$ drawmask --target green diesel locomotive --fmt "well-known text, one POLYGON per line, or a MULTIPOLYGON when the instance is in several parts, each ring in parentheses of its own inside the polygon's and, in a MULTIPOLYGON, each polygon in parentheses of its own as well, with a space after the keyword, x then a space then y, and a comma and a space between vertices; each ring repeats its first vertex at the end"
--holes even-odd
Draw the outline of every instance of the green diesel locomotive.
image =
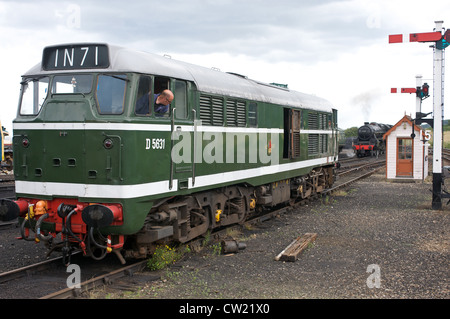
POLYGON ((120 257, 145 257, 152 253, 157 244, 172 241, 184 243, 217 227, 243 222, 250 216, 277 205, 285 205, 321 192, 334 182, 334 169, 338 154, 337 111, 324 99, 290 90, 285 86, 262 83, 237 74, 201 67, 152 54, 101 43, 83 43, 44 47, 42 61, 23 75, 17 116, 13 124, 14 171, 16 187, 16 201, 1 200, 0 218, 4 220, 19 219, 22 240, 44 241, 50 250, 61 250, 67 258, 76 247, 97 260, 112 251, 120 257), (154 106, 168 89, 172 94, 162 104, 171 104, 162 112, 154 106))

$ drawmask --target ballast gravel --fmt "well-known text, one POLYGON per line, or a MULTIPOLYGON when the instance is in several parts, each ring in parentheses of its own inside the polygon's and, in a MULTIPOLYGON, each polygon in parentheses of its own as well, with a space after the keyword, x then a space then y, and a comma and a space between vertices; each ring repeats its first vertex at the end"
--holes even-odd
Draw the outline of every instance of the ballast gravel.
MULTIPOLYGON (((212 243, 198 252, 191 252, 172 267, 164 271, 161 280, 144 284, 135 294, 139 298, 189 298, 284 299, 288 298, 329 299, 446 299, 450 297, 449 277, 450 273, 450 208, 444 201, 442 210, 431 210, 431 181, 411 183, 386 182, 383 169, 377 174, 356 183, 343 190, 255 226, 248 227, 238 234, 230 234, 233 238, 246 244, 246 248, 234 254, 223 255, 217 253, 217 244, 212 243), (275 257, 295 239, 306 233, 317 233, 317 239, 293 262, 275 261, 275 257)), ((146 271, 138 276, 145 277, 146 271)))
MULTIPOLYGON (((136 274, 128 280, 136 286, 131 292, 102 288, 89 294, 87 298, 217 299, 381 299, 450 299, 449 277, 450 273, 450 208, 444 200, 442 210, 431 210, 431 180, 413 183, 386 182, 385 173, 381 171, 338 192, 282 214, 258 225, 245 227, 240 232, 232 231, 227 235, 246 244, 246 248, 237 253, 224 255, 219 253, 220 242, 211 241, 197 250, 188 253, 179 261, 169 268, 157 272, 145 271, 136 274), (317 239, 293 262, 275 261, 275 257, 295 239, 306 233, 317 233, 317 239), (155 281, 155 274, 162 277, 155 281)), ((45 245, 15 240, 19 233, 18 228, 0 231, 0 272, 33 263, 45 259, 45 245)))

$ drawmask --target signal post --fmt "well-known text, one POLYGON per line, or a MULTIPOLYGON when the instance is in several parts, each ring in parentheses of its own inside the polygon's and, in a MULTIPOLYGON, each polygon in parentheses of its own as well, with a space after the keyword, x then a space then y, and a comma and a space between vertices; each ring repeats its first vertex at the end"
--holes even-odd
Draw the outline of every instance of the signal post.
MULTIPOLYGON (((444 77, 444 51, 450 42, 450 28, 442 35, 442 29, 443 21, 435 21, 436 25, 434 32, 420 33, 411 33, 409 42, 434 42, 434 68, 433 87, 434 91, 433 100, 433 163, 433 182, 432 209, 442 209, 442 185, 443 181, 442 176, 442 129, 443 107, 444 97, 443 99, 444 77)), ((395 35, 389 35, 389 43, 403 43, 403 34, 397 34, 395 35)), ((421 113, 420 108, 422 97, 419 101, 416 102, 416 120, 421 119, 424 114, 421 113)), ((428 91, 428 86, 422 86, 421 90, 419 85, 416 91, 416 95, 419 99, 420 95, 428 91)), ((419 123, 426 122, 425 120, 419 120, 419 123)))

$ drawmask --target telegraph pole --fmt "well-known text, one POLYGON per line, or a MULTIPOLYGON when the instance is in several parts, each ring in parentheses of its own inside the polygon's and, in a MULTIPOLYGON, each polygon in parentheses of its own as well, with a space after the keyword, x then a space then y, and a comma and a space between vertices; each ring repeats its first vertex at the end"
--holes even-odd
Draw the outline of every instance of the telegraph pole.
MULTIPOLYGON (((443 21, 435 21, 436 25, 434 32, 420 33, 411 33, 409 42, 435 42, 433 55, 434 63, 433 90, 434 88, 433 101, 433 182, 432 209, 442 209, 442 203, 442 125, 443 111, 444 63, 444 50, 449 45, 450 39, 450 28, 442 35, 442 29, 443 21)), ((389 35, 389 43, 403 43, 403 34, 397 34, 395 35, 389 35)), ((416 119, 418 114, 422 117, 421 111, 417 111, 420 107, 416 102, 416 119)), ((420 92, 415 93, 420 94, 420 92)))

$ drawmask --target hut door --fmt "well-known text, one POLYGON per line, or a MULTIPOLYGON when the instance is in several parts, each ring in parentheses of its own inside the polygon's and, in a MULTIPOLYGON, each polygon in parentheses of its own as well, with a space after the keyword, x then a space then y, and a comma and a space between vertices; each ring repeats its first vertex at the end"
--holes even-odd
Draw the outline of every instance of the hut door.
POLYGON ((412 138, 397 138, 397 169, 396 176, 413 176, 413 155, 412 138))

